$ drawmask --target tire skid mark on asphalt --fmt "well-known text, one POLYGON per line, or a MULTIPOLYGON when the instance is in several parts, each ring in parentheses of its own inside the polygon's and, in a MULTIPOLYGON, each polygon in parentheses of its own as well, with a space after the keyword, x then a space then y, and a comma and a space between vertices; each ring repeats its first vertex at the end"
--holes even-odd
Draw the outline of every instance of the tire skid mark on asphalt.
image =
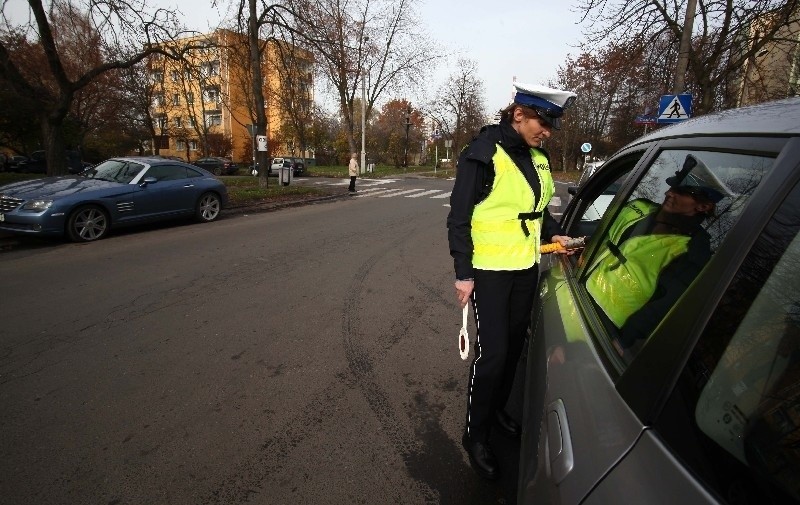
MULTIPOLYGON (((415 432, 415 439, 420 441, 421 449, 405 456, 405 463, 411 477, 436 491, 438 499, 436 503, 491 503, 496 500, 487 491, 485 486, 475 485, 475 480, 471 478, 473 470, 467 465, 460 446, 443 427, 442 418, 447 406, 437 399, 436 391, 451 388, 458 389, 464 381, 454 379, 443 385, 433 386, 416 382, 414 377, 406 374, 406 388, 415 391, 409 406, 408 416, 412 419, 415 432)), ((443 271, 440 275, 430 278, 419 277, 413 268, 409 268, 409 281, 421 295, 414 305, 410 305, 402 319, 415 321, 428 312, 425 308, 435 304, 449 309, 455 306, 455 301, 444 296, 441 286, 448 286, 452 281, 452 275, 447 271, 443 271)), ((413 266, 413 260, 406 261, 405 256, 401 250, 401 264, 413 266)), ((435 332, 440 326, 430 329, 435 332)), ((454 355, 457 350, 453 347, 454 355)))
MULTIPOLYGON (((396 239, 377 251, 362 264, 355 276, 344 302, 342 318, 342 336, 349 374, 345 370, 337 375, 341 380, 332 382, 314 398, 306 404, 294 419, 282 426, 260 446, 256 456, 241 462, 233 472, 216 487, 201 504, 232 504, 249 502, 254 496, 262 495, 265 491, 264 484, 268 477, 281 471, 290 454, 306 440, 318 427, 326 422, 329 415, 349 392, 355 389, 360 390, 391 445, 404 461, 418 452, 403 441, 415 439, 403 425, 394 420, 398 417, 385 394, 374 377, 373 361, 369 354, 357 341, 364 336, 359 330, 360 322, 358 306, 362 297, 364 282, 370 272, 388 252, 401 246, 407 233, 402 229, 414 224, 397 222, 394 229, 396 239)), ((426 501, 436 503, 436 497, 427 486, 417 491, 426 496, 426 501)), ((403 503, 403 496, 398 495, 393 497, 384 497, 388 503, 403 503)))
POLYGON ((287 423, 279 429, 277 434, 269 438, 260 446, 256 457, 249 459, 238 465, 234 472, 213 490, 208 498, 199 503, 203 505, 216 504, 228 505, 249 502, 253 496, 262 495, 264 491, 263 482, 271 475, 281 471, 289 455, 306 440, 317 427, 324 424, 337 403, 346 395, 351 386, 342 381, 333 381, 305 406, 300 416, 302 419, 287 423))
MULTIPOLYGON (((417 438, 409 433, 405 426, 396 420, 400 417, 394 410, 389 400, 374 376, 373 360, 369 353, 360 343, 364 335, 360 327, 360 304, 363 297, 365 280, 375 267, 389 252, 408 243, 407 236, 413 235, 415 225, 412 221, 393 226, 395 240, 387 244, 365 260, 355 276, 344 303, 342 319, 342 333, 345 355, 350 369, 366 401, 382 428, 383 434, 408 467, 408 463, 424 456, 418 444, 411 444, 406 442, 417 438)), ((435 503, 438 497, 428 484, 419 480, 415 480, 420 486, 419 490, 425 497, 426 501, 435 503)), ((417 307, 418 314, 423 307, 417 307)))

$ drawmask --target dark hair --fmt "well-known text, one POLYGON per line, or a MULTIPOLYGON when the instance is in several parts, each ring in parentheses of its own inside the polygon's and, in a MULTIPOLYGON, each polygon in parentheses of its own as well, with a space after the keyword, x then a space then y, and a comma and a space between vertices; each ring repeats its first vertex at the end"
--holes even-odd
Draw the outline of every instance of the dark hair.
POLYGON ((534 109, 516 102, 513 102, 505 108, 500 111, 501 116, 500 117, 500 122, 511 123, 513 120, 513 113, 516 108, 520 108, 526 116, 533 118, 534 117, 538 117, 538 112, 534 109))

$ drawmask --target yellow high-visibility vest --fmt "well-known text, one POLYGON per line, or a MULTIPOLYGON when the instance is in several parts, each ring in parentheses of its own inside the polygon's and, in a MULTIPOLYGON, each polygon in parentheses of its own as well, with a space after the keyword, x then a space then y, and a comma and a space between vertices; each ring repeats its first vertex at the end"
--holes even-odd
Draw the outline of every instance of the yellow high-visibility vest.
POLYGON ((474 208, 471 220, 473 247, 472 263, 475 268, 487 270, 521 270, 529 268, 539 261, 540 254, 539 249, 543 212, 555 192, 555 188, 546 156, 536 148, 530 149, 531 158, 540 183, 541 198, 535 203, 535 195, 524 175, 504 150, 498 145, 492 159, 495 173, 492 189, 488 196, 474 208))
POLYGON ((610 228, 605 249, 598 255, 586 284, 587 290, 617 328, 621 328, 630 316, 642 307, 652 296, 655 291, 659 275, 675 258, 687 252, 691 237, 678 234, 651 234, 632 237, 619 244, 622 234, 629 228, 649 215, 658 211, 659 205, 646 200, 636 200, 629 203, 623 208, 610 228), (620 257, 612 253, 608 243, 617 248, 620 257))

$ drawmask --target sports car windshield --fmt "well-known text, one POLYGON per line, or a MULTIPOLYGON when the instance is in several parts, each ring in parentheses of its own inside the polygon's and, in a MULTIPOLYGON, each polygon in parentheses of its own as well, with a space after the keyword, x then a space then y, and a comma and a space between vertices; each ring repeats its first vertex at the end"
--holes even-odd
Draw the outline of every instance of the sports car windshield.
POLYGON ((120 160, 107 160, 84 172, 84 175, 88 178, 97 179, 112 182, 117 182, 121 184, 129 184, 145 167, 144 165, 130 161, 120 160))

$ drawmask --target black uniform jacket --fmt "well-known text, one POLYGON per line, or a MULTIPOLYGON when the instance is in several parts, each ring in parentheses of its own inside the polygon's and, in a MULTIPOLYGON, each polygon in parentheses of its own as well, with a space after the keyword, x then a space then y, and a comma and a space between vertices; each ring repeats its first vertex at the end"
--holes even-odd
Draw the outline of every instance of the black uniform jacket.
MULTIPOLYGON (((449 246, 451 255, 454 259, 456 279, 469 279, 475 277, 472 262, 473 244, 471 236, 471 220, 474 206, 487 197, 491 190, 494 178, 494 170, 492 159, 496 149, 496 144, 500 144, 523 173, 534 192, 537 203, 541 196, 540 181, 532 163, 529 146, 510 124, 502 122, 498 125, 485 126, 480 132, 462 151, 458 160, 456 178, 450 201, 451 208, 447 220, 449 246)), ((544 210, 542 236, 545 241, 549 241, 552 236, 563 234, 559 225, 546 209, 544 210)))

